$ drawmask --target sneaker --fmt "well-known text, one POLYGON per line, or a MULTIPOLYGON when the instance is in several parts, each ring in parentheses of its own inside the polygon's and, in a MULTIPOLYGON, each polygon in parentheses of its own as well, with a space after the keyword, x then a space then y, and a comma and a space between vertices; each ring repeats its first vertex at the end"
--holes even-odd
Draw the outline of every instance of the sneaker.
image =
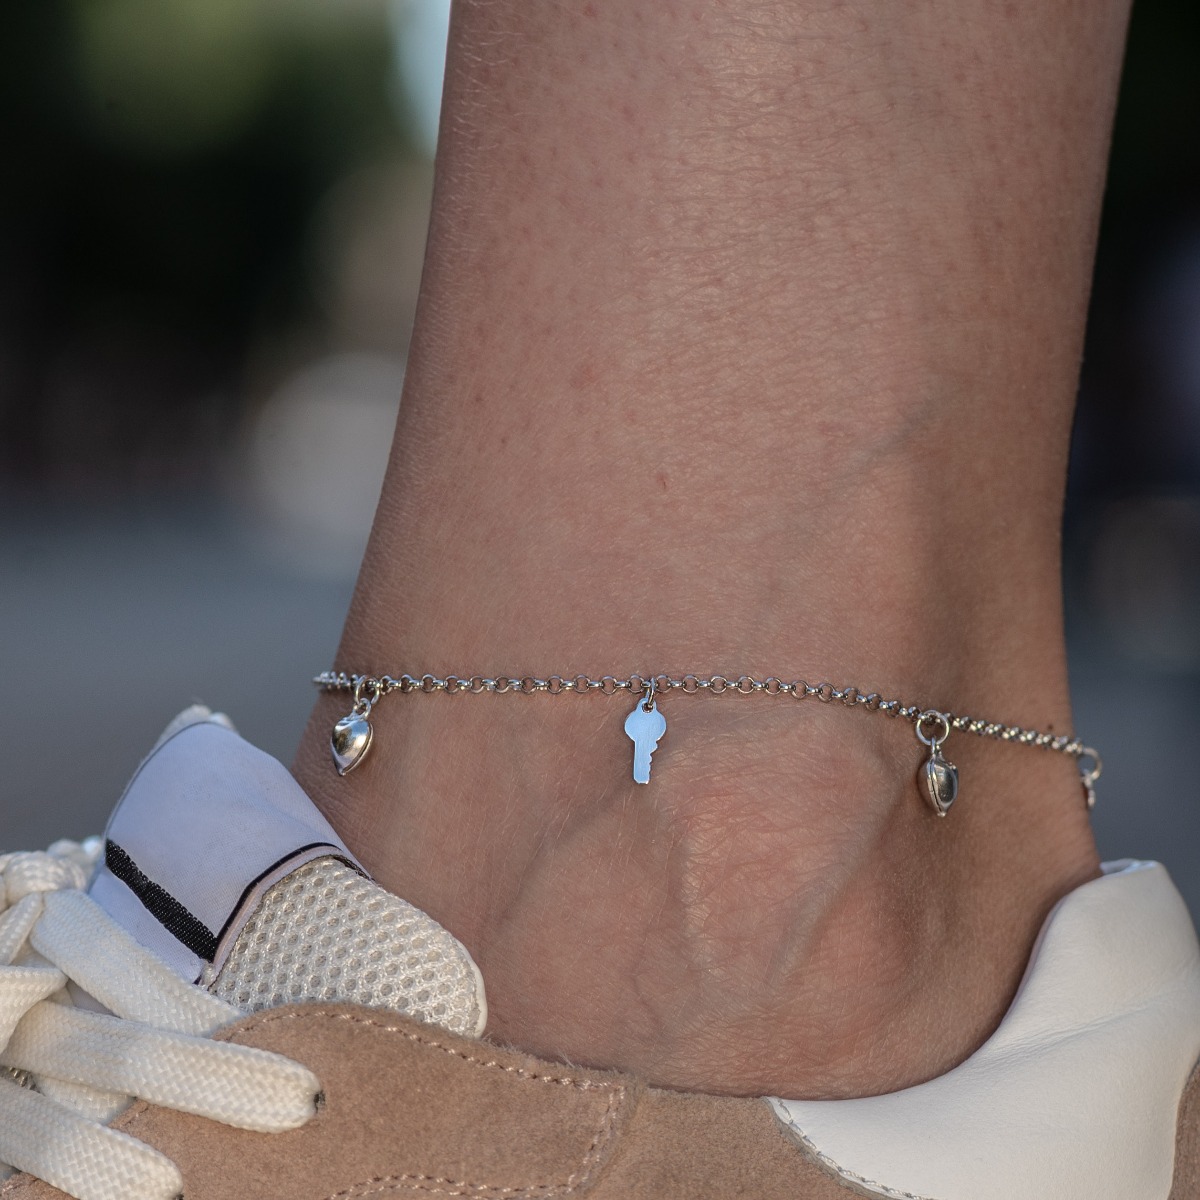
POLYGON ((224 718, 195 708, 174 721, 132 780, 101 841, 57 844, 45 853, 0 855, 0 1163, 2 1200, 338 1200, 392 1194, 511 1200, 573 1196, 605 1200, 702 1200, 741 1196, 775 1200, 844 1200, 851 1195, 930 1200, 1200 1200, 1200 952, 1188 913, 1161 865, 1122 861, 1065 897, 1048 917, 1015 1000, 993 1037, 963 1064, 933 1081, 890 1095, 843 1101, 732 1098, 658 1090, 630 1076, 544 1061, 485 1041, 484 983, 465 948, 428 916, 375 885, 282 766, 242 740, 224 718))

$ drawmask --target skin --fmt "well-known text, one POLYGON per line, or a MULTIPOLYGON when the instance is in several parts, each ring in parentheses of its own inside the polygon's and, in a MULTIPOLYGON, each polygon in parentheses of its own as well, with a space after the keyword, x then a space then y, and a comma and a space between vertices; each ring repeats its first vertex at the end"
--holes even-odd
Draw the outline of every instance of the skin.
MULTIPOLYGON (((857 685, 911 702, 1059 731, 1072 730, 1062 627, 1059 536, 1067 447, 1126 10, 1124 0, 927 0, 903 4, 791 0, 552 3, 465 0, 454 9, 432 225, 411 359, 391 463, 336 666, 378 673, 771 675, 857 685)), ((471 949, 489 985, 489 1036, 548 1056, 634 1071, 663 1086, 727 1093, 838 1096, 893 1090, 941 1073, 976 1049, 1004 1014, 1048 908, 1098 869, 1075 764, 1048 752, 954 734, 944 749, 961 770, 962 797, 945 822, 935 819, 915 786, 923 751, 909 724, 859 710, 761 697, 669 696, 650 786, 631 783, 626 695, 389 697, 375 709, 372 757, 344 780, 330 766, 327 737, 347 698, 321 696, 297 757, 296 775, 378 880, 438 918, 471 949)))

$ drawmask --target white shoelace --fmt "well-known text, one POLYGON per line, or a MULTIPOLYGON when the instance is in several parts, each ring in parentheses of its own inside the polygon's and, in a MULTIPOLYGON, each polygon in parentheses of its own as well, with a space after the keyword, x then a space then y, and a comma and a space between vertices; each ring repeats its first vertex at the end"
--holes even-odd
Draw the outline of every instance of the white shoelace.
POLYGON ((307 1069, 283 1057, 257 1049, 212 1041, 209 1035, 243 1015, 236 1008, 181 979, 118 926, 84 891, 101 848, 97 840, 82 845, 60 841, 47 852, 0 855, 0 1069, 0 1125, 0 1180, 19 1169, 80 1200, 174 1200, 184 1190, 179 1168, 161 1153, 106 1124, 135 1098, 251 1131, 276 1132, 300 1127, 314 1115, 320 1083, 307 1069), (75 1006, 68 982, 97 1001, 108 1013, 75 1006))

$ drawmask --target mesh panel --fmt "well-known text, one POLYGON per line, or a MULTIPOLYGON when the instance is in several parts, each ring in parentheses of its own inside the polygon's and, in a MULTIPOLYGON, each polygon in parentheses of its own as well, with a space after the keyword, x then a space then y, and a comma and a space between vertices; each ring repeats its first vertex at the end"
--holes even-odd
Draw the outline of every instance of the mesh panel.
POLYGON ((478 974, 464 947, 432 918, 367 879, 337 859, 323 858, 310 862, 271 887, 237 939, 211 990, 219 997, 249 1012, 288 1003, 322 1001, 359 1004, 387 1009, 467 1035, 480 1033, 482 1010, 478 974))

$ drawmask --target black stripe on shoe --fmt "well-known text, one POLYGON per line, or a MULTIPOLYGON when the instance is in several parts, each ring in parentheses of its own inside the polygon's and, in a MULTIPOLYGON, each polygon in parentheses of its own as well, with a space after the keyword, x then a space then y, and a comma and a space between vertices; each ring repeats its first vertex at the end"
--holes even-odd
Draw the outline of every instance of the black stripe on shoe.
POLYGON ((218 937, 171 894, 144 874, 124 849, 111 840, 107 840, 105 848, 105 864, 112 874, 126 884, 147 910, 153 916, 188 949, 205 961, 212 962, 217 951, 218 937))

